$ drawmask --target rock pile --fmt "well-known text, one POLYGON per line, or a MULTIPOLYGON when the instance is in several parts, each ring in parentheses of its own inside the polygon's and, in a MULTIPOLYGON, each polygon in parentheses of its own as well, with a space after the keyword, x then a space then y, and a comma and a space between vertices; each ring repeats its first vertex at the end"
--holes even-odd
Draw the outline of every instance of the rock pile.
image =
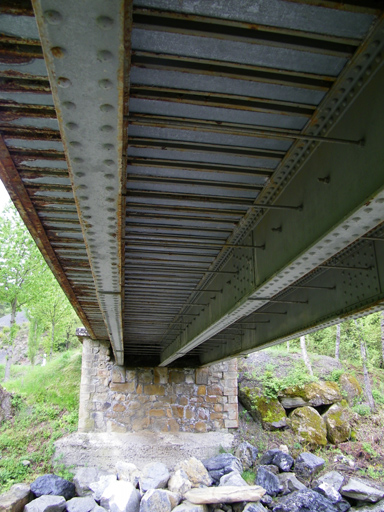
POLYGON ((311 445, 326 445, 328 441, 334 445, 348 440, 351 432, 350 424, 354 416, 349 406, 361 395, 362 389, 353 375, 343 374, 340 378, 339 384, 331 381, 324 381, 314 382, 301 386, 294 386, 280 391, 277 399, 269 399, 263 396, 262 390, 258 387, 253 386, 249 380, 239 380, 239 399, 254 418, 261 423, 265 430, 274 430, 289 427, 299 436, 300 440, 311 445))
POLYGON ((203 461, 192 457, 179 463, 172 472, 161 462, 150 463, 140 470, 131 462, 119 461, 113 474, 101 472, 95 468, 79 468, 72 483, 55 475, 44 475, 36 479, 31 485, 19 484, 0 497, 0 511, 9 512, 171 512, 344 512, 380 512, 384 511, 384 489, 369 480, 355 477, 347 478, 335 470, 319 475, 325 464, 324 460, 309 452, 303 452, 294 460, 286 446, 269 450, 259 457, 257 449, 245 441, 239 445, 234 455, 224 453, 203 461), (255 471, 254 485, 248 485, 242 475, 245 469, 255 471))

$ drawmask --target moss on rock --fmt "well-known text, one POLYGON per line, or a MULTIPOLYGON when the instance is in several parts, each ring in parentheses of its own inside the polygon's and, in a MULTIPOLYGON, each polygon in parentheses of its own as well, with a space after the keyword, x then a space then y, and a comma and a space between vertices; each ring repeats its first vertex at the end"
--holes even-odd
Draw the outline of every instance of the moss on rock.
POLYGON ((327 443, 327 431, 325 423, 323 419, 317 411, 313 407, 307 406, 296 408, 289 416, 289 423, 292 429, 303 441, 312 445, 320 445, 325 446, 327 443))
POLYGON ((312 382, 302 386, 294 386, 283 390, 280 394, 282 404, 287 408, 298 405, 310 405, 316 407, 323 405, 326 405, 341 401, 342 397, 339 386, 336 382, 328 381, 322 381, 318 382, 312 382))
POLYGON ((285 410, 277 399, 268 399, 262 396, 259 388, 250 389, 250 388, 246 386, 244 387, 240 387, 239 392, 239 396, 240 400, 255 420, 260 422, 265 430, 276 430, 286 426, 287 417, 285 411, 285 410))
POLYGON ((344 403, 337 404, 333 404, 323 416, 326 425, 327 431, 327 437, 330 442, 334 444, 337 444, 348 440, 351 434, 351 430, 349 420, 349 416, 345 401, 343 401, 344 403))
POLYGON ((355 377, 350 374, 346 373, 341 375, 339 379, 339 384, 342 392, 345 396, 350 406, 354 404, 355 399, 359 397, 362 393, 362 389, 359 383, 355 377))

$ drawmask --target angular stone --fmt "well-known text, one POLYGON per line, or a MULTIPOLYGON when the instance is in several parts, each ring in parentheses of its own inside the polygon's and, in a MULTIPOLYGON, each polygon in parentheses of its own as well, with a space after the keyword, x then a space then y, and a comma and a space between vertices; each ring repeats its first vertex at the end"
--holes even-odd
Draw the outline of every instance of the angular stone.
POLYGON ((330 407, 326 413, 322 415, 326 425, 327 433, 327 437, 330 442, 334 444, 338 444, 348 440, 350 436, 351 430, 348 414, 348 410, 342 404, 336 403, 330 407))
POLYGON ((66 501, 63 496, 49 495, 44 495, 34 500, 25 506, 24 512, 61 512, 65 510, 66 506, 66 501))
POLYGON ((202 485, 209 486, 212 484, 212 479, 209 474, 203 463, 199 460, 192 456, 191 458, 183 461, 176 465, 175 470, 181 470, 185 472, 187 476, 193 487, 198 487, 202 485))
POLYGON ((337 491, 339 491, 342 486, 344 482, 344 476, 338 472, 336 471, 330 471, 319 477, 314 483, 315 486, 317 486, 324 482, 328 484, 332 487, 337 491))
POLYGON ((130 482, 136 487, 138 486, 141 474, 140 470, 135 466, 135 464, 122 461, 118 461, 115 466, 117 474, 118 480, 122 480, 130 482))
POLYGON ((244 486, 248 485, 247 483, 237 471, 233 471, 233 472, 226 474, 221 477, 219 485, 222 486, 244 486))
POLYGON ((90 496, 85 497, 77 497, 73 498, 66 503, 66 508, 67 512, 92 512, 97 505, 96 501, 90 496))
POLYGON ((187 474, 182 470, 177 470, 170 478, 168 482, 168 489, 172 492, 177 493, 183 495, 192 488, 192 484, 189 480, 187 474))
POLYGON ((32 498, 32 494, 29 485, 25 484, 14 484, 8 491, 0 496, 0 512, 22 512, 25 506, 30 502, 32 498))
POLYGON ((233 471, 243 472, 243 468, 241 463, 239 459, 233 455, 229 453, 223 453, 209 459, 204 460, 203 463, 209 474, 215 483, 218 483, 223 475, 229 473, 233 471))
POLYGON ((267 512, 267 509, 259 502, 257 503, 248 503, 243 510, 243 512, 267 512))
POLYGON ((37 478, 31 485, 31 490, 36 497, 47 495, 63 496, 67 500, 68 500, 75 496, 76 492, 75 485, 71 482, 53 474, 47 474, 37 478))
POLYGON ((294 473, 286 472, 288 473, 282 473, 278 475, 279 482, 280 486, 280 490, 279 494, 285 495, 291 493, 295 491, 302 490, 307 487, 297 479, 294 473))
POLYGON ((327 432, 324 420, 314 408, 306 406, 295 409, 289 416, 289 422, 292 429, 302 440, 312 445, 320 445, 325 446, 327 443, 327 432))
POLYGON ((91 483, 97 481, 99 476, 99 472, 96 468, 92 467, 82 467, 78 468, 74 477, 73 482, 74 482, 77 495, 81 497, 92 494, 92 492, 89 486, 91 483))
POLYGON ((259 388, 252 388, 245 386, 239 386, 239 398, 241 402, 249 412, 253 418, 261 423, 264 429, 273 431, 286 426, 286 421, 287 419, 285 409, 277 399, 266 399, 259 388))
POLYGON ((309 405, 309 403, 302 398, 300 397, 281 397, 280 400, 281 405, 286 409, 291 409, 299 407, 301 407, 309 405))
POLYGON ((98 480, 89 484, 89 489, 91 490, 93 498, 97 501, 100 501, 102 495, 105 489, 113 483, 117 481, 116 476, 112 475, 102 475, 98 480))
POLYGON ((337 508, 328 500, 320 494, 310 489, 303 489, 305 490, 296 491, 280 499, 277 505, 272 508, 273 512, 338 512, 337 508))
POLYGON ((139 491, 129 482, 123 481, 115 481, 106 488, 103 493, 100 500, 100 505, 108 510, 115 512, 139 512, 141 495, 139 491))
POLYGON ((264 453, 258 461, 259 465, 267 465, 271 464, 275 455, 281 451, 278 449, 270 449, 264 453))
POLYGON ((360 501, 364 501, 372 503, 375 503, 384 498, 384 489, 377 488, 373 486, 370 482, 360 478, 350 478, 346 485, 343 486, 340 491, 341 495, 355 499, 360 501))
POLYGON ((155 462, 146 465, 143 469, 142 474, 140 480, 140 487, 143 493, 151 489, 160 488, 166 488, 170 475, 168 468, 164 464, 160 462, 155 462))
POLYGON ((345 373, 339 377, 339 385, 350 406, 354 404, 355 399, 359 397, 362 393, 362 388, 357 380, 354 376, 350 374, 345 373))
POLYGON ((342 495, 332 487, 332 486, 325 482, 323 482, 313 489, 315 491, 326 497, 337 509, 340 512, 345 512, 351 508, 351 506, 349 502, 343 499, 342 495))
POLYGON ((286 408, 284 398, 301 398, 305 403, 305 405, 309 405, 315 407, 331 404, 342 400, 342 397, 339 386, 336 382, 328 381, 322 381, 318 382, 314 382, 301 386, 293 386, 282 391, 279 394, 282 403, 286 408))
POLYGON ((159 489, 152 489, 145 493, 141 501, 140 506, 140 512, 171 512, 172 508, 171 502, 169 497, 166 491, 159 489))
POLYGON ((251 501, 249 502, 259 501, 261 497, 265 494, 265 490, 256 484, 255 486, 245 486, 243 487, 229 486, 202 488, 196 488, 191 490, 186 493, 185 498, 189 501, 196 504, 234 503, 241 501, 251 501))
POLYGON ((313 454, 308 452, 302 452, 296 460, 295 465, 295 473, 299 476, 303 478, 310 478, 318 473, 324 467, 325 463, 324 459, 320 458, 313 454))
POLYGON ((259 468, 263 468, 267 470, 276 475, 280 474, 279 473, 279 468, 276 466, 272 464, 266 464, 262 465, 258 465, 257 467, 259 468))
POLYGON ((179 505, 175 508, 174 507, 173 512, 208 512, 208 508, 207 505, 202 505, 194 504, 186 500, 187 501, 184 501, 179 505))
POLYGON ((258 453, 258 449, 248 442, 244 441, 237 448, 235 452, 235 456, 240 460, 243 466, 244 470, 251 469, 257 460, 258 453))
POLYGON ((273 502, 273 498, 270 495, 266 494, 260 499, 260 503, 268 507, 269 509, 272 504, 273 502))
POLYGON ((271 472, 267 470, 262 467, 259 467, 256 476, 255 480, 255 484, 260 486, 267 491, 265 492, 271 496, 275 496, 279 493, 280 487, 279 478, 271 472))
POLYGON ((371 504, 363 506, 361 506, 358 508, 352 508, 351 507, 350 512, 384 512, 384 500, 381 500, 375 504, 371 504))
POLYGON ((290 471, 292 467, 294 464, 294 460, 292 456, 281 451, 280 451, 275 454, 275 455, 272 460, 272 464, 276 465, 281 471, 286 472, 290 471))

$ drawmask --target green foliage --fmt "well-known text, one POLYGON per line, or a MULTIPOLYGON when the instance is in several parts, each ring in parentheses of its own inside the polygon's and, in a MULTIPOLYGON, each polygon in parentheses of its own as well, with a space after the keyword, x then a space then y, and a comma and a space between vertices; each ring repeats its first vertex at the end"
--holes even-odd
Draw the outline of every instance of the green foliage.
POLYGON ((376 403, 378 403, 384 405, 384 394, 380 391, 376 389, 373 389, 372 392, 373 397, 376 403))
POLYGON ((255 472, 251 470, 247 470, 242 473, 242 478, 246 481, 248 485, 254 485, 255 480, 256 476, 255 472))
POLYGON ((298 363, 289 373, 286 377, 278 378, 272 370, 266 370, 259 380, 261 381, 263 388, 263 395, 270 400, 277 398, 280 391, 287 388, 295 386, 302 386, 311 382, 318 380, 316 377, 310 375, 305 367, 304 363, 298 363))
POLYGON ((336 382, 338 382, 342 374, 345 373, 343 369, 334 369, 331 374, 329 378, 329 380, 336 382))
POLYGON ((362 403, 364 404, 357 404, 352 407, 352 410, 357 413, 361 416, 368 416, 372 413, 368 404, 362 403))
POLYGON ((376 457, 378 454, 373 448, 371 444, 372 443, 367 442, 363 442, 362 444, 362 448, 370 455, 373 457, 376 457))
POLYGON ((78 418, 78 403, 81 368, 81 355, 79 351, 70 351, 50 362, 44 367, 33 368, 29 367, 23 378, 10 381, 6 384, 7 390, 15 392, 12 401, 18 410, 17 416, 12 420, 3 423, 0 429, 0 492, 7 490, 12 484, 26 480, 31 481, 40 474, 53 472, 67 478, 71 476, 70 470, 61 464, 53 469, 52 458, 54 451, 54 442, 60 437, 76 430, 78 418), (23 460, 31 461, 29 465, 22 464, 23 460))

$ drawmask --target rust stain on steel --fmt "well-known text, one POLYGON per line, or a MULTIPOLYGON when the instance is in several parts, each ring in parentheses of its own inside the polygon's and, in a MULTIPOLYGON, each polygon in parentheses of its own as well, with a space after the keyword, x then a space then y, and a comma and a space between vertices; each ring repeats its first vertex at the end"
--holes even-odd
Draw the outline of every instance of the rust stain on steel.
POLYGON ((0 134, 0 176, 23 220, 35 241, 45 260, 55 276, 90 335, 95 338, 94 332, 84 312, 77 299, 61 265, 57 258, 55 253, 51 246, 40 220, 28 194, 17 171, 3 139, 0 134))

